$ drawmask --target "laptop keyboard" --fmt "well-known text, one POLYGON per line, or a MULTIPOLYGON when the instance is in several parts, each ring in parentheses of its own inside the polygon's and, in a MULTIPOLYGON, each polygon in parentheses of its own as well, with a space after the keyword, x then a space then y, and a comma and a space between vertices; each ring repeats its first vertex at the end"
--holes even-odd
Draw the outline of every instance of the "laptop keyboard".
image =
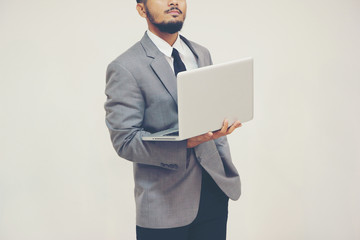
POLYGON ((172 132, 164 135, 162 136, 179 136, 179 132, 177 130, 176 132, 172 132))

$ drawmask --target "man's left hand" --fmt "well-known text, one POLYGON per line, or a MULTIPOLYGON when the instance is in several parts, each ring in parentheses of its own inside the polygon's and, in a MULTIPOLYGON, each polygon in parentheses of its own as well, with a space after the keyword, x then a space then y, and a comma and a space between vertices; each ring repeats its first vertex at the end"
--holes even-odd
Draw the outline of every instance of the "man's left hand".
POLYGON ((187 141, 187 148, 192 148, 200 144, 208 141, 217 139, 223 136, 229 135, 230 134, 237 128, 241 127, 243 125, 238 121, 237 121, 229 127, 228 125, 228 121, 226 120, 224 120, 222 128, 219 130, 214 132, 210 132, 197 136, 190 138, 187 141))

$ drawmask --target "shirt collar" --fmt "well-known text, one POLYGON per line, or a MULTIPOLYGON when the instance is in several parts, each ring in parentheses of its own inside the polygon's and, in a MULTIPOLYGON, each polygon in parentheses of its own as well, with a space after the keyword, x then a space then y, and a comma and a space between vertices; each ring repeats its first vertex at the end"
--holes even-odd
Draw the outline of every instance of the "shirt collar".
POLYGON ((183 44, 184 44, 180 37, 179 33, 178 36, 173 46, 171 46, 164 40, 153 33, 149 30, 147 30, 147 33, 149 37, 156 46, 162 53, 168 57, 173 57, 171 56, 172 54, 173 48, 176 48, 180 54, 184 55, 185 54, 185 50, 183 44))

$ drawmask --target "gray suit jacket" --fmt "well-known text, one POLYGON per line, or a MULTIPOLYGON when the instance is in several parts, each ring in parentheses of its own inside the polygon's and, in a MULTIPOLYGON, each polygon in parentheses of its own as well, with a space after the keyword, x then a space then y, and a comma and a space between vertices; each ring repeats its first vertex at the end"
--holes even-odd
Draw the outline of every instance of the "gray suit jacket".
MULTIPOLYGON (((164 55, 158 49, 146 34, 141 40, 128 50, 108 65, 106 80, 106 90, 107 100, 105 104, 106 114, 106 124, 109 129, 113 145, 119 156, 133 162, 134 170, 136 210, 136 224, 141 227, 152 228, 169 228, 183 226, 191 223, 197 215, 201 186, 201 167, 205 169, 227 196, 234 200, 240 198, 240 180, 238 172, 232 162, 228 143, 226 137, 204 143, 190 150, 186 149, 186 141, 174 142, 160 142, 142 141, 141 137, 147 134, 174 127, 178 125, 176 78, 164 55)), ((208 49, 181 37, 190 48, 194 54, 200 67, 212 64, 208 49)))

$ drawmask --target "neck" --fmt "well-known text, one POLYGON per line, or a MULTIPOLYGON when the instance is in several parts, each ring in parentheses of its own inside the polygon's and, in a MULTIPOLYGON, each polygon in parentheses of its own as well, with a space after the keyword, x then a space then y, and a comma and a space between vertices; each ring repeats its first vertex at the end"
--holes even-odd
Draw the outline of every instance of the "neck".
POLYGON ((175 34, 166 33, 159 31, 156 27, 149 25, 149 30, 156 35, 161 38, 165 41, 172 47, 178 37, 178 32, 174 33, 175 34))

